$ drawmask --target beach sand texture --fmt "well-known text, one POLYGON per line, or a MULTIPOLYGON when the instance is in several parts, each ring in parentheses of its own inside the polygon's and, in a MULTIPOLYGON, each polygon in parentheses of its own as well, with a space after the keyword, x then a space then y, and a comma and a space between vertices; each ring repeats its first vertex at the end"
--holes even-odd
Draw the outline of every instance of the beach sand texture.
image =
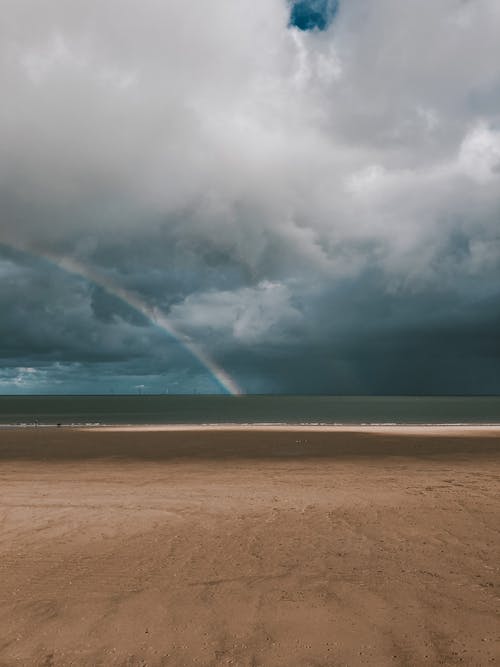
POLYGON ((278 429, 90 430, 41 428, 0 430, 0 667, 24 665, 66 666, 227 665, 273 667, 363 665, 487 665, 500 663, 500 430, 492 429, 278 429))

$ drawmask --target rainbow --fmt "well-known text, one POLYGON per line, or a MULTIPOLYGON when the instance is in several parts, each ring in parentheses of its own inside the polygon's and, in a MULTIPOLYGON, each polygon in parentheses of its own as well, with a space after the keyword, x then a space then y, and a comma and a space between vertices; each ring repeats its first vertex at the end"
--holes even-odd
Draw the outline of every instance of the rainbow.
POLYGON ((107 293, 117 298, 142 315, 151 323, 162 330, 179 343, 208 371, 224 391, 232 395, 240 395, 244 393, 232 377, 198 344, 185 334, 177 330, 164 313, 156 307, 152 307, 136 294, 118 285, 107 276, 104 276, 90 267, 70 257, 43 250, 11 243, 5 243, 5 245, 15 250, 41 258, 53 264, 65 272, 78 276, 100 287, 107 293))

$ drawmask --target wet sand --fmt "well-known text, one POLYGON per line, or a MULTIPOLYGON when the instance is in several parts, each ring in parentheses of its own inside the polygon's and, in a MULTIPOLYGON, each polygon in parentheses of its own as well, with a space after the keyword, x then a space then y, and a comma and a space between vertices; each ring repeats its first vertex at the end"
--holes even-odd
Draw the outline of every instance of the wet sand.
POLYGON ((363 665, 487 665, 500 663, 500 428, 317 428, 185 428, 163 429, 0 429, 0 667, 23 665, 65 666, 230 665, 273 667, 363 665))

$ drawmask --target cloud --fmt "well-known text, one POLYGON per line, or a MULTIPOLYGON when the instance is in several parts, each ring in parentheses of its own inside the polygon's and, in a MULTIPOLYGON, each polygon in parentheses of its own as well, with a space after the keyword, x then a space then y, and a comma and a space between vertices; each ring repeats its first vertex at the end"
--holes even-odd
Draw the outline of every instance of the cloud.
MULTIPOLYGON (((205 372, 128 308, 81 279, 70 278, 32 256, 49 251, 73 257, 166 313, 250 388, 257 390, 385 390, 403 386, 397 377, 398 359, 407 362, 407 388, 425 388, 417 361, 412 367, 399 337, 412 342, 415 359, 428 352, 436 360, 444 347, 440 333, 450 317, 459 332, 456 348, 472 369, 479 353, 473 343, 478 319, 497 333, 493 312, 499 276, 500 132, 500 6, 496 0, 402 3, 398 0, 331 2, 289 3, 285 0, 224 0, 220 2, 77 2, 6 0, 0 35, 0 152, 1 256, 2 358, 7 368, 35 367, 39 364, 79 364, 82 379, 94 363, 100 378, 111 363, 116 378, 129 373, 147 387, 158 354, 160 368, 173 372, 185 388, 205 372), (380 331, 393 343, 394 361, 378 367, 380 331), (311 381, 305 379, 304 357, 311 359, 311 381), (28 250, 27 255, 7 249, 9 245, 28 250)), ((447 366, 461 391, 480 384, 447 366)), ((492 368, 500 363, 492 351, 492 368)))
POLYGON ((465 137, 461 145, 459 155, 459 166, 463 173, 479 183, 485 183, 498 181, 498 174, 500 170, 500 131, 494 131, 484 123, 480 123, 469 132, 465 137))
POLYGON ((287 286, 276 282, 263 281, 254 288, 243 287, 238 290, 201 293, 189 296, 182 302, 173 306, 171 310, 171 319, 180 330, 192 331, 196 337, 222 336, 224 341, 233 340, 234 344, 259 345, 286 340, 294 324, 300 324, 302 314, 293 306, 291 291, 287 286))

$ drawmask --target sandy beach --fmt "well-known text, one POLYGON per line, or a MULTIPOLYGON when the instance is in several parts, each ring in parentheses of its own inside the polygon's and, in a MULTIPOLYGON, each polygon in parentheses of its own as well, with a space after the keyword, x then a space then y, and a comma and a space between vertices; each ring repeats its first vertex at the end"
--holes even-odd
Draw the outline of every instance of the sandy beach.
POLYGON ((49 428, 1 429, 0 434, 0 666, 93 666, 226 665, 274 667, 364 665, 487 665, 500 663, 500 427, 189 427, 92 429, 49 428))

